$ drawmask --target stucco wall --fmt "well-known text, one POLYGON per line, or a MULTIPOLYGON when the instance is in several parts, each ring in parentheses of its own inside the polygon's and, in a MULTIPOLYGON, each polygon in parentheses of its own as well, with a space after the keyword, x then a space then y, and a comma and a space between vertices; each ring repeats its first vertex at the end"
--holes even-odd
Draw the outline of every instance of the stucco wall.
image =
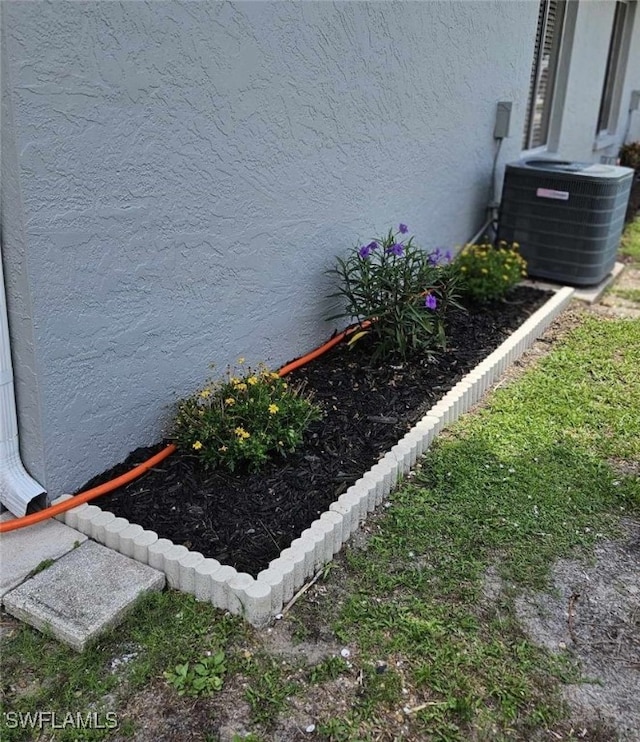
MULTIPOLYGON (((591 160, 598 161, 601 155, 616 156, 627 127, 630 95, 632 89, 640 89, 640 21, 635 17, 617 120, 615 135, 601 138, 600 146, 596 147, 596 131, 616 3, 612 0, 584 0, 577 4, 573 42, 567 51, 569 58, 569 72, 566 80, 559 80, 557 85, 566 87, 563 105, 557 119, 558 124, 556 141, 550 149, 567 159, 587 161, 591 160)), ((635 116, 631 121, 630 138, 640 134, 635 116)))
POLYGON ((38 481, 44 481, 44 442, 42 434, 39 383, 36 360, 27 246, 21 196, 19 171, 8 61, 5 29, 4 24, 0 24, 0 69, 2 73, 2 81, 0 111, 0 159, 2 175, 0 209, 1 245, 7 303, 8 318, 10 323, 13 367, 21 436, 21 455, 26 467, 38 481))
POLYGON ((626 142, 640 141, 640 110, 635 111, 629 119, 628 112, 631 90, 640 90, 640 6, 636 0, 635 5, 635 15, 629 52, 628 65, 625 77, 620 118, 616 137, 622 142, 623 137, 627 134, 626 142))
POLYGON ((13 109, 16 189, 8 193, 3 217, 25 236, 4 245, 7 264, 18 265, 23 246, 29 259, 24 288, 30 297, 31 341, 16 338, 26 330, 13 322, 17 366, 36 364, 33 378, 23 375, 18 379, 21 420, 41 418, 22 431, 24 453, 54 497, 122 458, 134 447, 157 441, 175 400, 203 381, 212 362, 221 367, 240 356, 277 365, 311 347, 329 333, 326 271, 335 255, 401 221, 407 222, 424 247, 458 245, 478 228, 489 189, 496 101, 513 100, 512 134, 500 156, 503 163, 519 157, 537 13, 537 2, 461 2, 377 3, 248 3, 3 3, 8 59, 2 79, 13 109))

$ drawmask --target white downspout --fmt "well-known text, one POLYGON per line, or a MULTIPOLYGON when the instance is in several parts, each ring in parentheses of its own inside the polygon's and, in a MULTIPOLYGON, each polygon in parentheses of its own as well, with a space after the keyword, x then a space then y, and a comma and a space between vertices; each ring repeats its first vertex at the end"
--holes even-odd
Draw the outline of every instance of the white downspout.
POLYGON ((17 516, 24 516, 29 505, 35 498, 45 494, 45 490, 26 472, 20 457, 18 431, 8 319, 2 260, 0 252, 0 502, 12 513, 17 516))

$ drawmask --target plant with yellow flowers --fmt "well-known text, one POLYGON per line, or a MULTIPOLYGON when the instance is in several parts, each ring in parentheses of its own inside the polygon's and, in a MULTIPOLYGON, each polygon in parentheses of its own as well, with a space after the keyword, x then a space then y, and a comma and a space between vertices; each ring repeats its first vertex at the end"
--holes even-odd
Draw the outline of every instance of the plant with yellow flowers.
POLYGON ((503 299, 510 290, 515 287, 526 274, 526 262, 519 252, 519 245, 515 242, 509 246, 506 242, 501 241, 496 248, 492 244, 467 245, 459 252, 454 261, 454 267, 458 270, 462 280, 461 288, 463 293, 475 300, 482 302, 503 299))
MULTIPOLYGON (((251 471, 257 471, 272 455, 291 453, 302 441, 304 432, 310 422, 321 417, 320 409, 300 387, 291 385, 277 373, 260 364, 256 370, 249 367, 235 371, 228 368, 224 380, 212 381, 196 393, 180 402, 173 426, 173 439, 180 450, 198 457, 207 468, 223 467, 233 471, 244 465, 251 471)), ((239 366, 243 367, 244 359, 239 359, 239 366)))

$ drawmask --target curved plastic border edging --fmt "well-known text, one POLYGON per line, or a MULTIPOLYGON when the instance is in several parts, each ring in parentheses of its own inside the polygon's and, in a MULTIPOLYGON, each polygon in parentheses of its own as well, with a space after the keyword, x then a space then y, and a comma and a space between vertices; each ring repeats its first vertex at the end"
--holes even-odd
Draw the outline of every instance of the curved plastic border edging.
MULTIPOLYGON (((168 586, 194 595, 197 599, 210 602, 219 608, 243 617, 256 628, 268 625, 300 587, 338 553, 342 546, 407 473, 443 428, 456 420, 481 398, 498 377, 533 343, 565 308, 574 294, 574 289, 564 286, 494 351, 460 381, 379 461, 339 498, 255 578, 172 542, 95 506, 84 503, 58 516, 68 525, 113 549, 165 573, 168 586)), ((71 496, 65 494, 55 504, 67 502, 71 496)))

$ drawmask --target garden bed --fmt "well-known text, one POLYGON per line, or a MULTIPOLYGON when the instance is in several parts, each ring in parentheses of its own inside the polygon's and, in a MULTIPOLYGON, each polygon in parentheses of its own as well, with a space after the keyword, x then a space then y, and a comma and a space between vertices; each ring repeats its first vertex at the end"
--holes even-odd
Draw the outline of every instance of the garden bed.
MULTIPOLYGON (((509 296, 507 300, 452 313, 447 326, 448 351, 432 360, 418 359, 406 364, 370 364, 366 338, 350 349, 343 343, 307 366, 289 375, 292 383, 304 381, 325 413, 323 420, 310 426, 301 449, 284 459, 272 462, 258 474, 203 471, 195 456, 175 454, 141 478, 99 500, 100 507, 184 546, 255 576, 323 512, 409 430, 443 395, 506 339, 528 317, 546 301, 551 294, 520 285, 509 296)), ((137 449, 123 463, 86 483, 81 491, 109 480, 150 457, 163 446, 137 449)))

